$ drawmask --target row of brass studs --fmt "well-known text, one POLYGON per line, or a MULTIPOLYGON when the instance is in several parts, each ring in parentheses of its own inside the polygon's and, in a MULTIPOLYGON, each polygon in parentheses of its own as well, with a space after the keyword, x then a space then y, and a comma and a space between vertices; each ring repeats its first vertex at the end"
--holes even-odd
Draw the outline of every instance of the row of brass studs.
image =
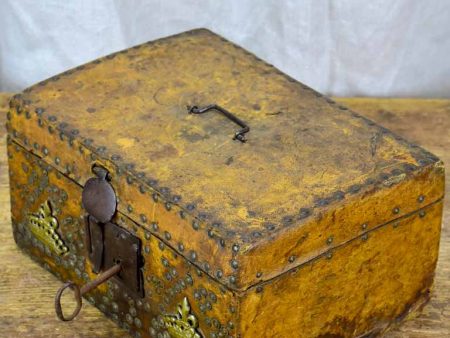
MULTIPOLYGON (((314 259, 315 260, 322 258, 329 260, 333 259, 333 252, 334 248, 331 248, 319 256, 314 259)), ((366 232, 359 236, 362 242, 368 241, 370 233, 366 232)), ((334 238, 331 234, 326 240, 326 244, 330 247, 333 242, 334 238)), ((263 285, 259 285, 255 287, 255 293, 259 293, 263 292, 263 285)), ((417 213, 420 218, 424 218, 426 215, 426 211, 422 209, 417 213)), ((393 229, 399 228, 400 222, 398 221, 391 221, 393 229)), ((416 202, 421 203, 425 201, 425 195, 419 195, 416 202)), ((361 226, 362 231, 366 231, 368 228, 368 224, 364 222, 361 226)), ((292 269, 289 272, 294 274, 299 271, 299 267, 296 267, 292 269)), ((400 210, 397 206, 393 210, 393 214, 398 214, 400 210)), ((289 262, 295 261, 295 256, 289 256, 289 262)), ((261 277, 262 273, 257 273, 257 278, 261 277)))

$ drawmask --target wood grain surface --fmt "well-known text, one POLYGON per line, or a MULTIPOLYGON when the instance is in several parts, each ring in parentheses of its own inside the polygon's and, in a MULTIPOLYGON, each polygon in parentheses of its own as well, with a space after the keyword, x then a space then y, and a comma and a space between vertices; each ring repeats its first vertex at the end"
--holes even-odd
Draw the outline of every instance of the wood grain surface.
MULTIPOLYGON (((17 248, 12 237, 10 218, 9 194, 5 130, 1 127, 0 134, 0 206, 1 210, 0 223, 0 337, 126 337, 126 333, 101 315, 99 311, 89 304, 85 304, 80 316, 74 321, 70 323, 59 322, 54 314, 53 301, 54 294, 61 284, 56 278, 37 265, 17 248)), ((423 146, 441 158, 446 164, 450 163, 450 100, 384 99, 347 98, 338 100, 404 137, 423 146)), ((450 204, 447 197, 445 205, 443 227, 439 259, 434 290, 430 302, 416 319, 409 321, 387 335, 392 338, 399 337, 450 337, 450 204)), ((0 108, 0 123, 5 124, 5 108, 0 108)), ((7 95, 0 96, 0 107, 6 107, 7 95)), ((447 168, 447 180, 450 172, 447 168)), ((450 191, 447 185, 447 196, 450 191)))

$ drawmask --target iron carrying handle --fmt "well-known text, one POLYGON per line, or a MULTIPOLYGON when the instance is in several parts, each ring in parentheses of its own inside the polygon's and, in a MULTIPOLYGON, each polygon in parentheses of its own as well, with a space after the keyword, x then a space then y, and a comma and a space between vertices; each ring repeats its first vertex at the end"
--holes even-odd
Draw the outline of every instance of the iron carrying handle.
POLYGON ((238 125, 242 128, 236 132, 233 137, 233 140, 238 140, 244 144, 247 140, 245 134, 249 132, 250 128, 248 125, 233 114, 220 106, 216 104, 212 104, 200 108, 196 106, 188 106, 187 108, 189 114, 202 114, 207 112, 211 110, 216 110, 222 114, 230 120, 238 125))

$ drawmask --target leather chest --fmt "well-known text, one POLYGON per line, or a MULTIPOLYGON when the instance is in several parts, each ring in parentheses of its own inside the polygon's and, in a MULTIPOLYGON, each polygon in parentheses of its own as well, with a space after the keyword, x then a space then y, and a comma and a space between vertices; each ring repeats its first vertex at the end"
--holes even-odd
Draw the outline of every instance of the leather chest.
MULTIPOLYGON (((13 230, 16 242, 26 252, 75 291, 136 337, 349 337, 379 334, 406 318, 428 300, 438 253, 444 184, 444 167, 437 157, 293 79, 244 50, 209 31, 200 29, 140 45, 105 57, 55 76, 23 91, 12 99, 7 121, 13 230)), ((63 319, 71 319, 58 305, 63 288, 57 295, 57 314, 63 319)))

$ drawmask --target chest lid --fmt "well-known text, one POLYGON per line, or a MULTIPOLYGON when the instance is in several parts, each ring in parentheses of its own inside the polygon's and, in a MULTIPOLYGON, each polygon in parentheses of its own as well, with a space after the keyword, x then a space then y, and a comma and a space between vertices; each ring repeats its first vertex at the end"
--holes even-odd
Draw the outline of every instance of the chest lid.
POLYGON ((431 203, 442 196, 443 175, 434 175, 442 170, 442 163, 433 155, 303 85, 239 47, 203 28, 134 47, 102 58, 37 84, 12 100, 8 126, 16 141, 42 157, 82 186, 91 175, 90 169, 96 163, 109 169, 119 200, 117 209, 134 220, 205 272, 229 288, 242 290, 283 273, 315 257, 328 254, 339 245, 380 225, 418 209, 424 203, 431 203))

